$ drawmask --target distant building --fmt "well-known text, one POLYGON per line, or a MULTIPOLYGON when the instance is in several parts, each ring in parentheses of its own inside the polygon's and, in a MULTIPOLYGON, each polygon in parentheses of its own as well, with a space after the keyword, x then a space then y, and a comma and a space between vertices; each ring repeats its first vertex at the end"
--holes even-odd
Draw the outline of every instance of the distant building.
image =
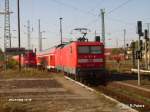
POLYGON ((105 55, 107 60, 124 60, 128 58, 126 57, 124 52, 122 52, 124 51, 120 49, 122 48, 105 48, 105 55))

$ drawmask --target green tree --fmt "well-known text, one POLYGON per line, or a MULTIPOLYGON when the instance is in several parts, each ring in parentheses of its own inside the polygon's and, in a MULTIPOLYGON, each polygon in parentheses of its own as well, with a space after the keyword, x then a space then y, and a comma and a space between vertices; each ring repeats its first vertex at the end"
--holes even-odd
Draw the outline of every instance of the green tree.
POLYGON ((7 63, 7 68, 14 69, 12 68, 17 68, 15 67, 19 64, 18 63, 16 60, 9 58, 8 62, 7 63))

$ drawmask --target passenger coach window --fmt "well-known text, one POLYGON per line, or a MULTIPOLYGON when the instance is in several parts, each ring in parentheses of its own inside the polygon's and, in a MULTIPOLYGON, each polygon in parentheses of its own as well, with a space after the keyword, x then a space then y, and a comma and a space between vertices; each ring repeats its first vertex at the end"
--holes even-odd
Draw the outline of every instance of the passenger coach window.
POLYGON ((88 46, 79 46, 78 48, 78 52, 79 54, 90 53, 90 50, 88 46))
POLYGON ((101 47, 99 46, 91 46, 91 54, 98 54, 102 53, 101 47))

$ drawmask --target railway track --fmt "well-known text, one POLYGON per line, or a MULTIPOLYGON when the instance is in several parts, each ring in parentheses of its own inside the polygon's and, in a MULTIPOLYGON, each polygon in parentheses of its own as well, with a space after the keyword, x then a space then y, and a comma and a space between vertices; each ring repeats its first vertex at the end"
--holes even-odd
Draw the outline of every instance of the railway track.
MULTIPOLYGON (((119 80, 117 81, 128 80, 138 80, 137 74, 135 73, 125 73, 119 74, 121 73, 112 73, 110 76, 110 81, 114 81, 119 80)), ((145 74, 141 74, 141 79, 143 79, 150 80, 150 75, 145 74)))
POLYGON ((150 101, 149 92, 144 91, 142 92, 140 91, 135 93, 133 92, 137 91, 137 89, 125 86, 120 84, 114 83, 116 84, 111 84, 107 86, 101 86, 95 87, 96 90, 102 92, 107 95, 115 99, 116 99, 121 102, 141 112, 149 112, 150 108, 150 101), (127 87, 127 89, 125 88, 127 87), (131 90, 132 88, 132 92, 131 90), (146 94, 143 94, 144 93, 146 94))
MULTIPOLYGON (((79 82, 77 81, 82 86, 86 85, 85 87, 91 91, 101 92, 108 96, 110 96, 110 97, 115 99, 127 105, 132 108, 137 110, 141 112, 149 112, 150 108, 150 92, 147 88, 147 92, 146 89, 136 87, 135 85, 135 87, 124 83, 118 82, 111 82, 104 86, 105 85, 94 86, 86 83, 85 85, 83 82, 79 82)), ((75 81, 76 80, 72 79, 73 80, 75 81)), ((66 75, 65 77, 67 77, 66 75)))

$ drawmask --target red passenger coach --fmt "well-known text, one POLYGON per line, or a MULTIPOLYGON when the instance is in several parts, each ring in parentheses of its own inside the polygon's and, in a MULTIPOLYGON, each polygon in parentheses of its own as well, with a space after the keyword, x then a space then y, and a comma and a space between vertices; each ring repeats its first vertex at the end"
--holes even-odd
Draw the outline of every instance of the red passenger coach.
POLYGON ((99 42, 84 42, 78 41, 76 42, 72 42, 68 44, 58 47, 56 51, 56 68, 57 70, 61 70, 65 72, 65 74, 72 76, 76 78, 81 78, 81 77, 86 79, 93 78, 100 78, 104 75, 105 71, 104 60, 104 50, 103 43, 99 42))
POLYGON ((65 63, 65 61, 67 57, 65 57, 65 53, 63 49, 65 45, 66 44, 60 44, 62 45, 58 45, 56 48, 55 57, 55 65, 56 63, 55 67, 56 65, 56 70, 59 71, 64 71, 64 66, 63 66, 65 63))
POLYGON ((50 49, 37 53, 36 60, 37 58, 37 65, 38 67, 47 68, 49 70, 55 69, 55 48, 51 49, 50 49))

